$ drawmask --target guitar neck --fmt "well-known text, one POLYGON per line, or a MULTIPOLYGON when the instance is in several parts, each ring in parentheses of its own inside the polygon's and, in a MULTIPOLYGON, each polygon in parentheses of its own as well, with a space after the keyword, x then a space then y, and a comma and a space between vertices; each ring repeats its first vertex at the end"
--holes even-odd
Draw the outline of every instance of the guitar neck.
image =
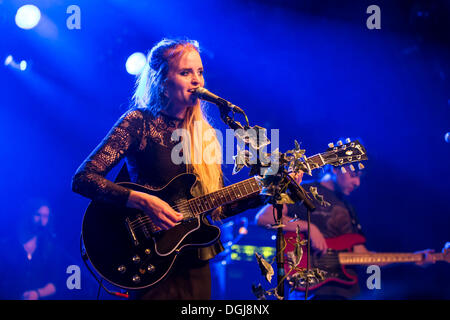
POLYGON ((204 213, 222 206, 253 195, 259 194, 262 188, 256 178, 253 177, 248 179, 232 185, 223 188, 211 193, 198 197, 188 200, 189 206, 194 214, 196 215, 204 213))
MULTIPOLYGON (((419 262, 424 260, 424 254, 420 253, 354 253, 340 252, 339 255, 339 263, 346 265, 368 265, 382 263, 400 263, 419 262)), ((430 256, 434 261, 443 260, 444 258, 442 253, 436 253, 434 254, 430 254, 430 256)))

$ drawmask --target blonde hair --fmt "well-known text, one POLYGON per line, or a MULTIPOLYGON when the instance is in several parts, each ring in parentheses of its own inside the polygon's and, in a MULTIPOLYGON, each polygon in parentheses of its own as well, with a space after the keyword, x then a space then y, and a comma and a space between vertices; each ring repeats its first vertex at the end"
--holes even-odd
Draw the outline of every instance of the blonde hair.
MULTIPOLYGON (((210 140, 206 140, 206 134, 214 130, 207 119, 201 103, 197 103, 194 107, 188 108, 181 129, 185 129, 191 137, 189 145, 187 141, 183 141, 183 149, 189 152, 183 152, 184 155, 189 155, 191 159, 185 159, 186 162, 191 164, 193 173, 200 179, 201 193, 206 194, 216 191, 222 187, 223 175, 220 161, 222 157, 221 147, 215 134, 212 135, 210 140), (213 148, 213 154, 204 154, 203 151, 208 148, 209 149, 213 148), (195 132, 200 122, 201 132, 195 132)), ((195 50, 200 53, 198 42, 194 40, 181 40, 163 39, 154 46, 147 56, 147 63, 137 80, 137 86, 133 98, 135 106, 149 109, 155 116, 167 106, 167 97, 163 94, 164 90, 164 83, 167 78, 169 70, 169 62, 174 59, 191 50, 195 50)))
POLYGON ((211 134, 214 130, 206 118, 200 104, 197 105, 187 110, 185 119, 181 127, 189 132, 191 139, 189 139, 190 145, 183 144, 183 150, 190 150, 187 154, 191 158, 185 160, 191 163, 193 171, 199 178, 201 182, 201 189, 204 194, 214 192, 222 187, 222 169, 220 160, 222 156, 221 147, 215 133, 211 134), (208 153, 204 151, 211 148, 214 150, 208 153), (212 139, 207 139, 209 133, 212 139))

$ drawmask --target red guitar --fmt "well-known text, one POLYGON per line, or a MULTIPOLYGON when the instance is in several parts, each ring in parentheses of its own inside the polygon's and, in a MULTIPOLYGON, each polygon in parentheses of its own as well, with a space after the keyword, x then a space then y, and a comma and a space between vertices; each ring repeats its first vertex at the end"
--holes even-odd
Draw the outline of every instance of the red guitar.
MULTIPOLYGON (((318 269, 319 276, 309 278, 309 290, 314 290, 326 283, 331 282, 335 282, 350 286, 356 284, 358 280, 357 277, 348 273, 345 267, 347 265, 370 265, 384 263, 403 263, 424 261, 425 257, 424 253, 358 253, 350 252, 355 245, 362 244, 366 241, 362 235, 356 234, 346 234, 339 237, 326 239, 328 249, 326 253, 312 252, 310 269, 318 269)), ((294 279, 300 276, 302 270, 307 267, 306 245, 302 247, 303 254, 298 264, 295 267, 295 261, 297 260, 295 246, 297 236, 295 232, 285 232, 286 247, 285 251, 286 257, 285 270, 288 281, 291 285, 295 285, 295 290, 305 291, 306 283, 305 279, 294 279)), ((450 262, 450 248, 445 248, 442 253, 430 253, 428 259, 435 261, 443 261, 450 262)))

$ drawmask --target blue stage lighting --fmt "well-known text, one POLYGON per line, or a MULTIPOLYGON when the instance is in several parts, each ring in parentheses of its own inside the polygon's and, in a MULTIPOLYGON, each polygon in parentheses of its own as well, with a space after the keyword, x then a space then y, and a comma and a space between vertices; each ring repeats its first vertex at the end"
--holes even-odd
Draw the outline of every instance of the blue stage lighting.
POLYGON ((16 25, 23 29, 31 29, 35 27, 39 22, 41 17, 41 14, 39 8, 33 5, 25 5, 21 7, 20 7, 17 12, 15 18, 16 25))
POLYGON ((126 62, 126 68, 127 72, 133 75, 138 75, 142 70, 146 63, 146 57, 143 53, 139 52, 136 52, 129 56, 126 62))

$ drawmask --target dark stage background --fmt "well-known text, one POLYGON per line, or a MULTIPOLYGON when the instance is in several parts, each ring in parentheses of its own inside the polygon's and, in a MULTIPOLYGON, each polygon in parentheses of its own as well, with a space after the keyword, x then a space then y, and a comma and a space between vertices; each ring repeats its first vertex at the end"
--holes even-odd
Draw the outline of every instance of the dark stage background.
MULTIPOLYGON (((361 138, 368 152, 367 170, 360 187, 351 197, 358 213, 371 250, 383 252, 409 252, 429 248, 439 251, 450 238, 450 143, 443 138, 450 129, 449 1, 296 1, 292 0, 270 1, 231 0, 223 1, 81 1, 47 0, 38 1, 0 0, 0 59, 12 55, 15 62, 28 61, 24 72, 5 64, 0 65, 1 147, 1 238, 13 237, 25 203, 29 198, 40 197, 48 200, 57 244, 61 253, 58 259, 63 266, 78 265, 81 269, 81 290, 65 288, 66 267, 58 269, 61 285, 54 299, 96 299, 98 286, 84 266, 79 253, 80 226, 88 200, 72 192, 70 187, 72 174, 129 105, 136 78, 125 70, 126 59, 134 52, 146 52, 163 37, 186 37, 198 40, 201 46, 207 88, 244 109, 253 125, 280 130, 280 150, 285 151, 293 147, 294 139, 298 140, 309 156, 324 151, 328 144, 342 137, 361 138), (43 15, 38 25, 32 30, 21 29, 13 22, 17 9, 24 4, 36 4, 43 15), (368 5, 377 4, 381 10, 381 29, 369 30, 366 25, 368 5), (69 29, 65 23, 71 14, 66 12, 68 5, 77 5, 81 11, 81 29, 69 29)), ((362 269, 362 299, 450 299, 450 265, 438 263, 427 268, 410 265, 400 265, 382 269, 380 290, 365 290, 365 273, 362 269)), ((254 299, 250 289, 252 283, 263 283, 255 260, 246 262, 240 254, 226 257, 223 291, 215 274, 213 299, 254 299)), ((260 247, 274 247, 273 233, 252 225, 257 210, 249 210, 234 220, 234 228, 246 218, 249 231, 236 244, 260 247)), ((229 184, 246 178, 248 170, 232 177, 229 165, 224 168, 229 184)), ((217 128, 225 130, 213 105, 208 108, 217 128)), ((14 299, 0 283, 0 298, 14 299)), ((1 246, 2 255, 10 256, 12 248, 1 246)), ((102 291, 100 299, 112 299, 102 291)))

